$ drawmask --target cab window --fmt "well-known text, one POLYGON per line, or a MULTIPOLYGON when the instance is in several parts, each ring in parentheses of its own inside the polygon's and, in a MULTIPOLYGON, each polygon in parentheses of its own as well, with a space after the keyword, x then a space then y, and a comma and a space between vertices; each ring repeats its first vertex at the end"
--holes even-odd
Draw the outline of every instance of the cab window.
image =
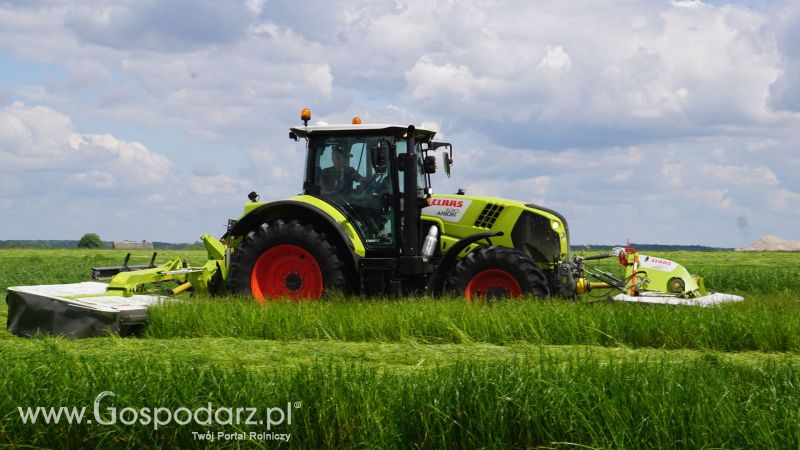
POLYGON ((384 174, 374 173, 370 149, 379 145, 381 137, 364 137, 333 137, 318 141, 312 150, 314 161, 314 174, 313 181, 321 198, 338 207, 352 222, 364 241, 367 248, 377 250, 394 248, 395 244, 393 232, 395 222, 394 211, 391 205, 393 190, 389 170, 384 174))

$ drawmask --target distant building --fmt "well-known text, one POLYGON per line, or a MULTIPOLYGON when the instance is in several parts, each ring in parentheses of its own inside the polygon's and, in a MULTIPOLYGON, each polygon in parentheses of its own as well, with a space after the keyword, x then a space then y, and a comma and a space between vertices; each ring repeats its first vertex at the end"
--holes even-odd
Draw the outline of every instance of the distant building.
POLYGON ((133 250, 141 249, 144 250, 151 250, 154 248, 152 243, 144 240, 140 242, 138 241, 129 241, 114 241, 112 245, 112 249, 133 250))

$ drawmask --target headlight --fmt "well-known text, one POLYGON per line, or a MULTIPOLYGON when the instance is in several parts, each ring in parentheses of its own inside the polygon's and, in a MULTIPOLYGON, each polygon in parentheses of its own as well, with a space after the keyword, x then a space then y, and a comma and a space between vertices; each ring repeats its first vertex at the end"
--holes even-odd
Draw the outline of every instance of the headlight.
POLYGON ((558 231, 560 227, 560 223, 557 221, 553 220, 551 223, 551 227, 554 231, 558 231))

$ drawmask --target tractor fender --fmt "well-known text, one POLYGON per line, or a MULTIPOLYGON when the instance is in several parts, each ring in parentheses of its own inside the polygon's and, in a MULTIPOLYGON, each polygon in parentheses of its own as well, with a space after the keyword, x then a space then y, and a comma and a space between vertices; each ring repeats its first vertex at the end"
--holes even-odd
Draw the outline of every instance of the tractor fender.
POLYGON ((470 245, 480 240, 486 239, 488 240, 492 237, 501 236, 505 233, 498 231, 496 232, 483 232, 474 234, 463 238, 453 245, 450 248, 439 263, 435 271, 430 278, 427 285, 427 289, 435 297, 441 296, 444 286, 445 278, 455 266, 457 256, 470 245))
MULTIPOLYGON (((300 219, 313 223, 317 231, 324 233, 330 242, 334 244, 343 263, 356 273, 359 266, 358 262, 360 258, 353 240, 338 222, 330 215, 321 209, 311 204, 295 200, 282 200, 263 204, 254 209, 244 216, 229 229, 225 236, 237 237, 243 236, 256 229, 264 223, 278 219, 285 220, 300 219)), ((363 249, 363 245, 359 241, 357 246, 363 249)), ((359 239, 356 235, 355 239, 359 239)))

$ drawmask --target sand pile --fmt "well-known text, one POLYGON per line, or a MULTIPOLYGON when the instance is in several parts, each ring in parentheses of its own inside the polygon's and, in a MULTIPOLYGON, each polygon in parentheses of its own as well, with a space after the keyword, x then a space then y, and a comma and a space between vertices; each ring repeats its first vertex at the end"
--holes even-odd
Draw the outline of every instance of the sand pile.
POLYGON ((748 247, 735 249, 738 251, 800 251, 800 241, 795 241, 787 240, 774 236, 765 236, 748 247))

